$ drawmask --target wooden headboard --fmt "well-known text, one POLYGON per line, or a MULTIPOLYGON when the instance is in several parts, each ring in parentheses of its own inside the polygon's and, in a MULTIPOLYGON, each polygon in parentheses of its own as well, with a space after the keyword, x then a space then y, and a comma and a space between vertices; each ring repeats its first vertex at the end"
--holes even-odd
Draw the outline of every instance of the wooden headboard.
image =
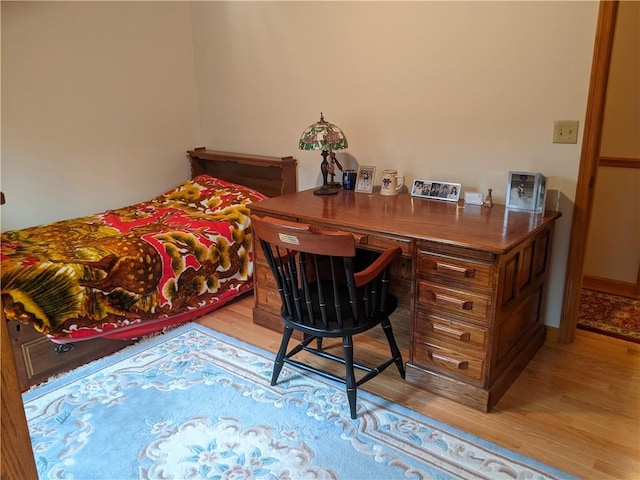
POLYGON ((207 150, 204 146, 187 152, 190 160, 192 177, 202 174, 207 174, 231 182, 247 186, 256 190, 270 197, 274 197, 297 191, 296 159, 290 156, 281 158, 277 157, 262 156, 207 150))

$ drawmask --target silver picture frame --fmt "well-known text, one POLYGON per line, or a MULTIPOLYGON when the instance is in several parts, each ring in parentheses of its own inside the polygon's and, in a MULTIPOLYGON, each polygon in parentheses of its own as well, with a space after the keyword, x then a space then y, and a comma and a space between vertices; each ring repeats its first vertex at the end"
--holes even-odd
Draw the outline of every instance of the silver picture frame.
POLYGON ((544 212, 545 208, 545 201, 547 185, 547 178, 543 175, 539 173, 518 171, 510 171, 508 177, 508 181, 506 197, 506 207, 510 209, 531 211, 538 212, 544 212))
POLYGON ((448 182, 428 180, 416 179, 412 183, 411 194, 413 197, 417 197, 431 199, 454 202, 458 202, 461 191, 461 184, 448 182))

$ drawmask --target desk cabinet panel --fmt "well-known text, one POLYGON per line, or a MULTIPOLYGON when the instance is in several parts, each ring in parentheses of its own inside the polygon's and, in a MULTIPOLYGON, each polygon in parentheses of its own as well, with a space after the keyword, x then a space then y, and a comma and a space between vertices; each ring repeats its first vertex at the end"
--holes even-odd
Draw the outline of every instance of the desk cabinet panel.
POLYGON ((518 342, 530 327, 537 322, 540 316, 540 311, 541 291, 538 290, 524 300, 517 309, 500 323, 499 330, 499 334, 497 337, 497 350, 496 361, 501 362, 507 354, 518 342))
POLYGON ((280 315, 281 301, 275 280, 263 254, 260 245, 256 244, 254 247, 255 254, 254 273, 254 298, 255 302, 254 315, 254 322, 273 330, 282 331, 283 327, 282 319, 280 315))

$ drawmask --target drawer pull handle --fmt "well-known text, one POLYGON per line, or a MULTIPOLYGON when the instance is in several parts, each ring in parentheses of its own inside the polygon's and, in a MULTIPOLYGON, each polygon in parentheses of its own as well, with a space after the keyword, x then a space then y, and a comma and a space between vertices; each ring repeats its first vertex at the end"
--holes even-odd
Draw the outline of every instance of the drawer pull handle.
POLYGON ((72 343, 67 343, 63 344, 58 344, 54 349, 56 354, 61 355, 62 355, 68 352, 74 348, 74 344, 72 343))
POLYGON ((463 341, 470 341, 470 333, 466 332, 444 325, 437 323, 432 323, 433 330, 457 339, 463 341))
POLYGON ((356 233, 355 232, 351 234, 354 238, 356 243, 362 245, 367 245, 368 243, 368 235, 364 234, 356 233))
POLYGON ((435 303, 441 302, 448 303, 453 305, 457 308, 468 311, 473 310, 473 301, 467 301, 461 300, 457 298, 445 295, 440 294, 440 295, 432 291, 432 301, 435 303))
POLYGON ((460 275, 466 278, 475 278, 475 268, 467 268, 445 263, 436 262, 436 271, 448 272, 460 275))
POLYGON ((464 370, 468 369, 468 361, 463 361, 451 358, 437 353, 429 352, 429 356, 432 361, 438 361, 452 365, 459 370, 464 370))

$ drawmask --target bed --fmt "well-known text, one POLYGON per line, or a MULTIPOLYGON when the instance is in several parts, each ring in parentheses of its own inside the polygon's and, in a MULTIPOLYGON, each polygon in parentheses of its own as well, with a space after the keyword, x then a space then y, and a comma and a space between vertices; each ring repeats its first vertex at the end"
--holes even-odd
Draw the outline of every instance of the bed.
POLYGON ((99 337, 125 339, 140 337, 178 323, 184 323, 209 312, 252 289, 253 255, 249 208, 251 203, 295 190, 295 161, 292 157, 278 158, 218 152, 199 148, 188 152, 193 178, 154 198, 137 204, 88 216, 2 233, 2 309, 6 320, 27 323, 56 343, 75 342, 99 337))
POLYGON ((1 288, 3 321, 7 321, 22 388, 57 373, 120 348, 126 343, 112 341, 135 339, 199 317, 253 290, 253 252, 249 209, 252 202, 296 191, 296 160, 291 157, 280 158, 214 151, 199 148, 186 152, 191 166, 191 179, 156 197, 138 204, 83 217, 1 233, 1 288), (71 349, 73 345, 91 345, 83 350, 76 347, 69 357, 75 357, 73 364, 67 364, 56 356, 71 349), (52 354, 51 341, 58 346, 52 354))

